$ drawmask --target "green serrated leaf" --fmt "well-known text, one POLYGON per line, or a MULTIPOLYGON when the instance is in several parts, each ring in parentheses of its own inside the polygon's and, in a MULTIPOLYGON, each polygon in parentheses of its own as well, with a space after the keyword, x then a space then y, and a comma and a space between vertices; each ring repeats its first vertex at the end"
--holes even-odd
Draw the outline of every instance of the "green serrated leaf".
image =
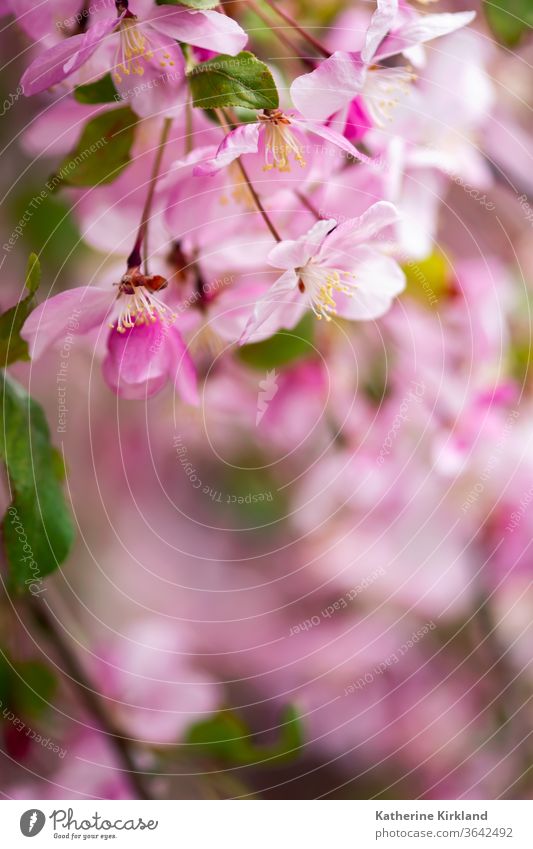
POLYGON ((255 745, 252 733, 245 723, 231 710, 223 710, 208 719, 195 724, 189 730, 185 743, 194 746, 197 752, 214 758, 230 765, 250 765, 255 764, 270 765, 297 757, 303 745, 303 736, 300 718, 294 707, 289 706, 284 709, 280 725, 280 741, 271 745, 255 745))
POLYGON ((187 74, 193 98, 193 106, 208 109, 224 107, 242 107, 256 110, 277 108, 279 104, 279 96, 272 76, 266 64, 257 59, 252 53, 245 51, 235 56, 222 54, 206 62, 200 63, 187 74))
POLYGON ((25 281, 25 285, 30 294, 0 316, 0 367, 5 367, 17 361, 26 361, 30 359, 26 342, 20 335, 20 331, 33 306, 33 296, 37 290, 40 282, 41 272, 39 260, 36 254, 31 254, 28 261, 25 281))
POLYGON ((220 5, 220 0, 156 0, 156 5, 162 6, 166 5, 177 6, 184 6, 192 9, 201 10, 208 10, 213 9, 219 5, 220 5))
POLYGON ((533 26, 533 3, 529 0, 485 0, 483 7, 487 21, 495 37, 503 44, 509 47, 514 47, 530 32, 533 26))
POLYGON ((268 339, 260 342, 242 346, 237 352, 237 356, 250 367, 260 370, 268 370, 283 367, 314 354, 316 350, 313 346, 314 334, 314 321, 312 315, 306 314, 293 330, 281 330, 268 339))
POLYGON ((74 97, 77 102, 85 104, 96 104, 114 102, 120 99, 113 82, 112 75, 108 73, 95 82, 74 88, 74 97))
POLYGON ((21 387, 4 374, 2 384, 0 455, 6 464, 12 495, 12 502, 4 517, 2 526, 4 547, 9 569, 10 582, 18 591, 27 588, 37 596, 41 586, 41 579, 52 572, 66 559, 74 539, 74 531, 57 476, 57 466, 45 416, 39 404, 27 395, 21 387))
POLYGON ((83 187, 112 183, 130 162, 130 153, 134 138, 137 118, 129 107, 121 107, 97 116, 87 123, 75 149, 65 157, 55 176, 48 181, 47 186, 50 190, 62 184, 70 186, 83 187))

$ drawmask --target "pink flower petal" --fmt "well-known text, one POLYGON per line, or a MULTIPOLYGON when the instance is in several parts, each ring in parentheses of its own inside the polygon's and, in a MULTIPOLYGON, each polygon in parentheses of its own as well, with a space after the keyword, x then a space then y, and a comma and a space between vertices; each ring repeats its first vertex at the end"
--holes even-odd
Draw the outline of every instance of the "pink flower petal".
POLYGON ((168 375, 180 397, 187 403, 193 406, 198 406, 199 400, 196 370, 193 362, 189 354, 186 346, 177 328, 171 327, 168 331, 168 337, 167 341, 169 352, 169 356, 168 375))
POLYGON ((385 39, 375 54, 375 59, 380 60, 392 56, 438 37, 447 35, 471 23, 477 14, 473 11, 453 13, 440 13, 428 15, 420 15, 414 16, 385 39))
POLYGON ((234 161, 243 154, 258 152, 259 142, 259 133, 262 128, 259 123, 247 123, 239 126, 229 132, 220 145, 214 158, 198 163, 192 173, 197 176, 211 176, 234 161))
POLYGON ((398 0, 378 0, 377 5, 377 9, 372 16, 370 24, 366 33, 364 46, 361 52, 361 58, 365 64, 370 64, 380 44, 391 29, 398 11, 398 0))
POLYGON ((356 290, 352 298, 340 294, 335 298, 339 315, 347 319, 356 320, 374 320, 382 316, 390 309, 393 298, 402 292, 405 287, 405 276, 397 263, 391 258, 367 248, 359 248, 355 257, 356 290))
POLYGON ((79 287, 59 294, 45 301, 32 312, 24 324, 21 335, 28 343, 32 359, 38 358, 48 347, 64 338, 68 334, 83 334, 102 324, 113 305, 114 293, 111 289, 105 289, 86 287, 79 287))
POLYGON ((306 310, 306 303, 298 289, 298 278, 293 270, 287 270, 257 302, 254 312, 246 326, 240 341, 241 344, 257 341, 275 333, 281 328, 290 328, 295 326, 306 310))
POLYGON ((344 136, 328 127, 319 124, 311 123, 298 119, 292 118, 292 123, 309 133, 313 134, 328 142, 333 144, 345 152, 351 157, 367 163, 371 163, 372 159, 363 154, 348 141, 344 136))
POLYGON ((369 116, 364 104, 363 98, 359 96, 352 100, 348 107, 343 135, 354 144, 362 139, 366 134, 373 127, 373 123, 369 116))
POLYGON ((277 244, 270 252, 268 256, 268 261, 272 266, 282 269, 294 269, 305 265, 311 258, 317 254, 328 233, 336 227, 336 221, 332 219, 318 221, 304 236, 297 240, 285 240, 277 244))
POLYGON ((33 0, 3 0, 5 7, 15 15, 17 24, 28 35, 36 41, 50 43, 51 37, 57 41, 62 40, 66 34, 76 26, 76 17, 80 12, 80 5, 79 0, 41 0, 37 3, 33 0))
POLYGON ((330 116, 344 107, 362 90, 365 74, 365 66, 357 54, 338 51, 322 62, 316 70, 295 79, 290 90, 293 103, 296 107, 306 118, 317 121, 324 121, 330 116))
POLYGON ((22 76, 21 84, 27 97, 40 92, 62 81, 73 73, 85 63, 95 51, 105 37, 111 34, 120 19, 113 18, 96 24, 83 34, 72 36, 47 50, 32 63, 22 76))
POLYGON ((135 113, 142 117, 150 117, 154 115, 174 116, 181 115, 188 95, 185 80, 185 62, 182 51, 176 41, 167 35, 163 35, 152 28, 150 32, 150 49, 152 56, 144 60, 142 76, 122 73, 121 68, 117 67, 114 75, 114 84, 123 99, 128 100, 135 113))
POLYGON ((361 216, 344 222, 325 238, 319 257, 321 263, 335 267, 341 264, 345 255, 349 256, 354 249, 377 234, 386 227, 396 223, 399 219, 398 212, 392 203, 381 201, 373 205, 361 216))
POLYGON ((238 54, 247 43, 248 37, 238 23, 228 16, 215 11, 196 11, 165 6, 154 6, 150 12, 150 24, 156 29, 179 41, 217 52, 232 55, 238 54))
POLYGON ((264 292, 264 286, 254 281, 248 281, 230 286, 216 295, 210 307, 210 315, 209 322, 216 334, 226 341, 235 342, 239 340, 250 316, 250 311, 264 292))
POLYGON ((120 334, 115 328, 110 333, 108 339, 108 353, 103 365, 104 378, 110 387, 121 397, 131 400, 137 400, 149 398, 161 391, 170 378, 183 399, 192 404, 198 403, 195 369, 178 330, 174 327, 158 322, 133 327, 120 334))
POLYGON ((108 352, 103 364, 104 378, 112 390, 121 397, 131 400, 138 400, 154 396, 164 387, 168 379, 168 355, 165 342, 166 329, 159 321, 145 325, 136 326, 121 333, 115 328, 110 331, 107 344, 108 352))

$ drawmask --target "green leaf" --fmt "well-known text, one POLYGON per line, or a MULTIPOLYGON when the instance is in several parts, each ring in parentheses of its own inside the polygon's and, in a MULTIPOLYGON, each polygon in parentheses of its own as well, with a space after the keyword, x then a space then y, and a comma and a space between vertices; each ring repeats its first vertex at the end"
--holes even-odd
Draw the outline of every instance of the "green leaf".
POLYGON ((38 256, 33 252, 28 259, 25 281, 25 285, 32 296, 36 292, 40 284, 41 276, 42 273, 38 256))
POLYGON ((70 186, 83 187, 106 184, 114 181, 130 162, 130 152, 133 143, 137 118, 129 107, 122 107, 97 116, 87 123, 75 149, 65 157, 55 176, 48 181, 47 188, 52 190, 62 184, 70 186))
POLYGON ((4 374, 2 390, 2 436, 0 440, 0 454, 6 465, 12 493, 12 502, 4 517, 2 526, 3 540, 12 586, 19 590, 27 588, 36 596, 42 591, 41 579, 52 572, 66 559, 74 539, 74 530, 56 473, 57 465, 45 416, 39 404, 28 396, 21 387, 4 374))
POLYGON ((57 689, 57 679, 52 670, 46 665, 39 661, 32 660, 26 661, 15 661, 4 651, 0 650, 0 706, 14 712, 18 718, 37 718, 46 710, 57 689))
POLYGON ((39 716, 45 709, 56 691, 57 681, 51 670, 41 662, 35 661, 27 661, 14 663, 14 671, 12 675, 12 695, 15 706, 24 716, 33 717, 39 716))
POLYGON ((120 99, 114 86, 111 74, 107 73, 105 76, 94 82, 86 85, 76 87, 74 90, 74 97, 77 102, 85 104, 96 104, 114 102, 120 99))
POLYGON ((509 47, 514 47, 523 39, 533 26, 533 3, 529 0, 486 0, 483 4, 485 14, 488 23, 495 37, 503 44, 509 47))
POLYGON ((258 370, 269 370, 282 367, 315 354, 315 349, 313 345, 314 333, 314 321, 312 315, 306 314, 296 327, 291 330, 281 330, 269 338, 263 341, 243 346, 237 350, 237 355, 244 363, 258 370))
POLYGON ((33 306, 33 296, 40 284, 41 270, 39 260, 36 254, 31 254, 28 261, 26 274, 25 285, 29 294, 15 305, 0 316, 0 366, 5 367, 16 361, 30 359, 26 341, 20 337, 20 331, 33 306))
POLYGON ((156 5, 164 6, 165 5, 171 5, 184 6, 192 9, 201 10, 206 10, 213 9, 219 5, 220 5, 220 0, 156 0, 156 5))
POLYGON ((197 723, 189 729, 185 742, 194 746, 197 753, 207 755, 230 765, 246 765, 257 764, 268 765, 296 758, 303 745, 303 736, 300 717, 292 705, 284 709, 281 719, 279 742, 269 745, 255 745, 252 733, 246 724, 232 710, 223 710, 206 720, 197 723))
POLYGON ((188 75, 194 106, 206 109, 232 106, 249 108, 257 110, 278 108, 279 102, 278 93, 272 76, 267 66, 251 53, 244 51, 235 56, 222 54, 212 59, 197 65, 188 75))

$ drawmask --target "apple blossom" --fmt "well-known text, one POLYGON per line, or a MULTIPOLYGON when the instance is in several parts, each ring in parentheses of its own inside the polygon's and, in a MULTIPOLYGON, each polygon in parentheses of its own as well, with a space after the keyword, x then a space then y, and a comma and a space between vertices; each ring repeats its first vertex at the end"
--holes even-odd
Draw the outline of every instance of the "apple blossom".
POLYGON ((104 377, 111 388, 123 397, 133 399, 153 396, 170 380, 186 402, 193 404, 197 403, 196 379, 194 367, 178 330, 174 325, 175 316, 157 293, 166 285, 166 281, 159 275, 148 276, 141 274, 138 268, 132 268, 121 278, 115 297, 109 289, 94 287, 82 287, 61 293, 47 300, 32 312, 23 329, 23 336, 28 343, 32 358, 37 358, 50 346, 64 338, 71 315, 76 314, 77 334, 103 328, 108 321, 107 354, 103 364, 104 377))
POLYGON ((367 30, 361 52, 336 51, 313 71, 295 79, 291 87, 291 97, 298 110, 305 116, 314 120, 323 121, 340 110, 357 108, 359 112, 366 113, 374 126, 383 127, 391 118, 392 110, 408 92, 410 83, 415 79, 411 69, 403 67, 383 67, 380 63, 389 58, 413 49, 433 39, 450 33, 470 23, 475 16, 474 12, 447 14, 420 15, 405 3, 398 4, 398 0, 381 0, 367 30), (357 100, 357 107, 351 105, 357 100))
POLYGON ((116 0, 116 17, 108 16, 107 12, 90 21, 86 32, 67 38, 37 57, 23 75, 21 83, 27 96, 38 93, 71 77, 91 59, 94 70, 104 74, 109 71, 120 94, 140 105, 142 114, 149 114, 146 101, 155 95, 168 109, 172 108, 181 91, 185 70, 185 61, 178 41, 214 50, 222 49, 231 54, 239 53, 248 38, 243 30, 231 19, 217 12, 154 5, 150 0, 136 0, 131 4, 125 0, 116 0), (136 87, 134 78, 143 78, 143 84, 136 87))
POLYGON ((390 306, 393 298, 401 292, 404 286, 404 275, 395 261, 378 250, 372 243, 372 239, 397 220, 397 212, 391 204, 380 202, 370 207, 361 217, 338 224, 334 219, 318 221, 309 232, 297 240, 281 242, 271 250, 267 261, 274 267, 284 269, 284 273, 258 301, 253 315, 244 331, 242 341, 246 341, 267 322, 271 332, 280 327, 293 327, 307 309, 311 309, 317 318, 329 321, 335 314, 348 319, 371 320, 384 314, 390 306))

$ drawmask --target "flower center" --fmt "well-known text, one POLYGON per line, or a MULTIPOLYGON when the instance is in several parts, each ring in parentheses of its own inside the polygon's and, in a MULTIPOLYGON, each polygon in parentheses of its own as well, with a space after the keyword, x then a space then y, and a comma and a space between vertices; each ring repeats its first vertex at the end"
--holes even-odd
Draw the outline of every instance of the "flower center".
POLYGON ((276 169, 281 172, 290 172, 290 154, 302 168, 306 166, 302 147, 296 139, 290 129, 291 121, 281 110, 269 111, 265 110, 259 117, 259 121, 263 122, 265 126, 265 160, 264 171, 276 169))
POLYGON ((389 122, 393 120, 393 113, 402 98, 409 93, 410 85, 416 78, 412 72, 403 68, 381 68, 377 65, 368 69, 363 91, 365 105, 375 126, 382 128, 389 122))
POLYGON ((336 315, 337 310, 334 294, 341 293, 349 297, 353 297, 356 287, 354 281, 356 276, 352 273, 338 269, 324 268, 314 264, 311 259, 305 266, 296 269, 299 279, 298 287, 300 292, 307 295, 307 299, 310 307, 318 319, 325 318, 326 321, 330 321, 332 315, 336 315))
MULTIPOLYGON (((135 15, 128 13, 120 22, 118 31, 119 41, 114 61, 114 69, 113 76, 116 82, 120 84, 124 76, 135 74, 141 77, 145 71, 145 64, 154 58, 154 52, 146 32, 135 15)), ((161 67, 171 66, 175 65, 170 53, 164 52, 159 60, 161 67)))
POLYGON ((124 333, 133 327, 152 324, 158 322, 172 324, 177 316, 153 293, 167 286, 167 282, 160 276, 145 277, 136 269, 131 269, 122 279, 118 285, 118 298, 121 302, 117 321, 109 326, 113 329, 116 328, 119 333, 124 333))

